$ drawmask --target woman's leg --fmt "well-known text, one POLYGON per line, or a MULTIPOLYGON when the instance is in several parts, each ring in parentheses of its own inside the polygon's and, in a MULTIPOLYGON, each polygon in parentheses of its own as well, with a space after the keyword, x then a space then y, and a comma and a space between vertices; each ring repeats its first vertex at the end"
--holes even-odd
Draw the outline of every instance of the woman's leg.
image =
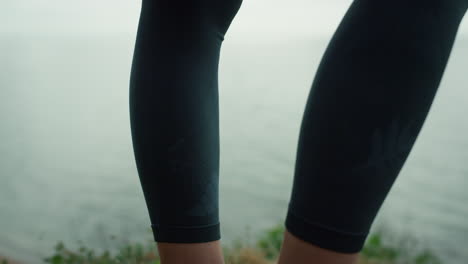
POLYGON ((445 69, 461 21, 468 7, 468 0, 354 0, 328 46, 317 71, 305 109, 299 138, 293 187, 285 223, 286 231, 279 264, 293 263, 298 264, 311 262, 316 254, 329 255, 329 260, 315 263, 353 263, 363 246, 375 217, 408 156, 427 116, 445 69), (299 241, 307 242, 309 247, 302 245, 304 255, 297 253, 299 241), (343 260, 343 254, 347 254, 349 258, 343 260), (310 259, 299 258, 308 255, 310 259))
POLYGON ((188 1, 160 0, 143 0, 138 29, 131 72, 129 101, 130 109, 131 132, 137 168, 148 211, 155 240, 158 244, 163 263, 184 263, 184 256, 188 256, 191 263, 221 263, 220 231, 218 200, 219 146, 218 73, 219 54, 224 37, 241 4, 241 0, 192 0, 188 1))
POLYGON ((358 263, 359 257, 359 253, 343 253, 323 248, 303 240, 293 235, 287 230, 285 230, 280 255, 278 259, 278 264, 322 264, 354 264, 358 263))

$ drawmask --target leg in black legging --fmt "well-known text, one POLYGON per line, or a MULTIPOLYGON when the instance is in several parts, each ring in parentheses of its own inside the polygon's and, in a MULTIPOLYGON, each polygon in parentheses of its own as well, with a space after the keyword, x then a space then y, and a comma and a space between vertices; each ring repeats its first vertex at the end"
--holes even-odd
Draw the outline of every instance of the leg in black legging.
POLYGON ((131 132, 136 163, 149 214, 155 240, 159 242, 195 243, 220 240, 218 198, 219 147, 218 72, 220 49, 226 33, 241 4, 241 0, 192 0, 188 1, 160 0, 143 0, 138 29, 131 72, 129 101, 130 109, 131 132))
POLYGON ((459 26, 468 6, 468 0, 356 0, 351 5, 328 46, 317 71, 304 112, 298 145, 293 188, 285 224, 288 231, 302 240, 328 250, 344 253, 355 253, 361 250, 375 217, 407 158, 424 123, 443 75, 459 26))

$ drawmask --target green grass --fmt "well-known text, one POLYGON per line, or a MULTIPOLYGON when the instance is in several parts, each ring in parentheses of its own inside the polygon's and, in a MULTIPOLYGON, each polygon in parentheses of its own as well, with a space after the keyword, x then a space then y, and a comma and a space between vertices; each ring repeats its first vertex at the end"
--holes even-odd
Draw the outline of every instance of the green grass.
MULTIPOLYGON (((43 259, 43 263, 61 264, 160 264, 156 243, 150 239, 145 242, 128 242, 113 252, 112 254, 110 250, 99 251, 81 244, 77 249, 70 249, 60 241, 55 246, 54 251, 51 255, 43 259)), ((421 247, 420 243, 408 235, 397 237, 389 229, 381 228, 375 232, 370 234, 361 253, 361 259, 360 264, 442 264, 441 260, 429 249, 425 247, 421 247)), ((228 246, 223 246, 223 251, 225 258, 227 264, 275 264, 279 254, 283 238, 284 227, 281 223, 264 231, 255 241, 251 241, 249 232, 234 240, 232 244, 228 246)), ((8 264, 8 261, 1 261, 0 264, 8 264)))

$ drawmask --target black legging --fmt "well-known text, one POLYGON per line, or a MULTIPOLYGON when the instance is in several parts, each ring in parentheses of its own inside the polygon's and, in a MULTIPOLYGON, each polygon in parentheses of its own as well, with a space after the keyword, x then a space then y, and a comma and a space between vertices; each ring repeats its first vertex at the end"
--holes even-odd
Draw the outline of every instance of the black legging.
MULTIPOLYGON (((468 7, 468 0, 354 0, 330 42, 318 68, 304 112, 298 145, 293 188, 285 223, 287 230, 297 237, 323 248, 345 253, 353 253, 361 250, 375 217, 409 154, 426 118, 444 72, 461 21, 468 7)), ((190 0, 181 2, 172 0, 143 0, 131 72, 130 87, 130 118, 135 159, 156 242, 193 243, 220 240, 220 233, 218 201, 219 153, 218 68, 220 49, 226 33, 243 0, 190 0)))

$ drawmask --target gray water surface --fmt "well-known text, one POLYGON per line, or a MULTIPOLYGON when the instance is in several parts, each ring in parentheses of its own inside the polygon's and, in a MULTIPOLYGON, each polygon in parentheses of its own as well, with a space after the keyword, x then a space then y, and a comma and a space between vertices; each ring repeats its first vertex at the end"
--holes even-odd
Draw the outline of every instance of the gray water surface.
MULTIPOLYGON (((54 246, 60 239, 73 248, 80 239, 89 247, 105 247, 113 244, 106 238, 111 234, 134 241, 151 238, 148 215, 136 169, 130 135, 128 103, 128 83, 135 36, 122 35, 95 37, 2 37, 0 47, 0 177, 0 253, 29 263, 40 263, 41 258, 52 254, 54 246)), ((315 38, 238 40, 228 37, 223 45, 219 73, 221 158, 220 183, 220 212, 223 244, 243 236, 246 226, 250 227, 254 238, 264 230, 284 220, 291 191, 297 140, 306 99, 316 70, 329 39, 315 38)), ((411 154, 378 215, 374 227, 383 223, 396 232, 409 233, 436 249, 446 263, 468 263, 468 164, 468 79, 465 66, 468 61, 468 39, 457 39, 443 79, 427 120, 411 154)))

